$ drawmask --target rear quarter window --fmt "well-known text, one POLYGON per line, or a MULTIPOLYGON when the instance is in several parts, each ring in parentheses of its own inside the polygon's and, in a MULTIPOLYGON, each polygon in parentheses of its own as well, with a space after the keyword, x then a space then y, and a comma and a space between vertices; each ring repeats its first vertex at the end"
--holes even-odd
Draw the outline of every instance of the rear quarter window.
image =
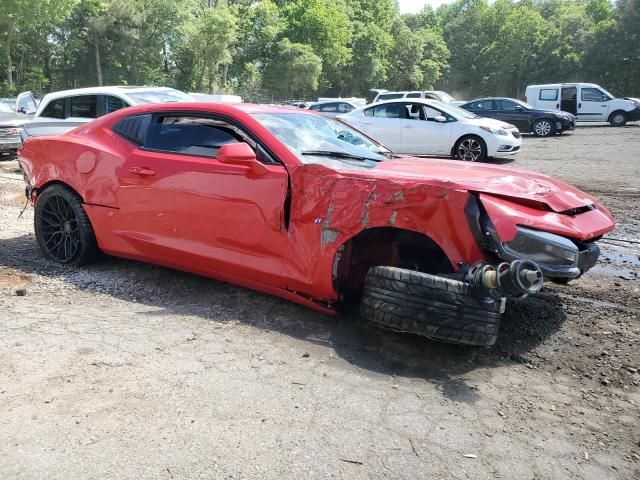
POLYGON ((558 90, 556 89, 541 89, 539 93, 539 100, 546 101, 556 101, 558 98, 558 90))
POLYGON ((150 113, 145 115, 138 115, 124 118, 114 125, 112 129, 118 135, 132 143, 138 146, 142 146, 144 143, 146 133, 150 124, 151 118, 150 113))
POLYGON ((87 118, 97 118, 97 95, 83 95, 79 96, 74 96, 70 98, 70 117, 87 118))

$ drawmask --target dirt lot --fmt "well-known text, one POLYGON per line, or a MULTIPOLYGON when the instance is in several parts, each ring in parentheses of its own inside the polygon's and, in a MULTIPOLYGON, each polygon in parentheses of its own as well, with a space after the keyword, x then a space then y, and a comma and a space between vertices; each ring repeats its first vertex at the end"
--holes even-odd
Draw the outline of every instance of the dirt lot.
POLYGON ((613 211, 621 225, 603 244, 603 262, 586 277, 566 286, 551 285, 541 294, 509 306, 498 345, 489 349, 474 349, 435 343, 424 339, 378 331, 352 318, 334 319, 275 298, 219 282, 135 262, 111 259, 81 270, 59 267, 40 258, 32 232, 32 208, 17 218, 25 203, 15 161, 0 163, 0 478, 133 478, 308 479, 312 478, 503 479, 640 479, 640 182, 640 127, 580 127, 575 133, 549 139, 527 138, 513 165, 543 171, 575 184, 599 197, 613 211), (14 295, 23 286, 27 296, 14 295))

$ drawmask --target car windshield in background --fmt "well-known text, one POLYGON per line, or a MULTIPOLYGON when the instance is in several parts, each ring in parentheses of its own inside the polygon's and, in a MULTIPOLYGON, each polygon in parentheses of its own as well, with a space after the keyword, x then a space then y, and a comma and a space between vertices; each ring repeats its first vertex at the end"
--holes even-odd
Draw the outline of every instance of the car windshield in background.
POLYGON ((323 116, 297 113, 277 113, 273 114, 260 113, 252 115, 305 163, 310 163, 309 157, 313 157, 316 164, 319 158, 351 162, 356 161, 370 161, 377 162, 385 160, 391 155, 390 151, 381 145, 374 142, 352 128, 337 120, 323 116))
POLYGON ((443 91, 436 91, 436 92, 441 99, 446 102, 451 102, 455 101, 455 98, 443 91))
POLYGON ((462 118, 469 119, 478 118, 478 116, 468 111, 458 107, 442 102, 430 102, 433 106, 447 113, 456 118, 462 118))
POLYGON ((126 92, 128 96, 133 99, 139 104, 163 103, 172 102, 186 102, 193 101, 193 98, 189 95, 180 91, 172 89, 165 89, 161 90, 157 89, 151 89, 147 91, 126 92))

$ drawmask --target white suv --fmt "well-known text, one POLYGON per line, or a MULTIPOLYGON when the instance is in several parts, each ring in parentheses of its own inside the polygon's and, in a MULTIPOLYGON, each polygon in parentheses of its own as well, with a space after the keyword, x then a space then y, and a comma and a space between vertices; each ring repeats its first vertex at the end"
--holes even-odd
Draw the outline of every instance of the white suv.
POLYGON ((186 101, 193 101, 192 97, 185 93, 171 88, 157 87, 106 86, 77 89, 56 92, 45 95, 39 104, 32 121, 25 127, 23 135, 33 136, 61 134, 99 117, 126 107, 141 104, 186 101))
POLYGON ((534 107, 542 109, 561 110, 574 114, 579 122, 608 122, 613 126, 623 126, 629 121, 640 121, 640 102, 631 98, 616 98, 603 88, 596 84, 586 83, 564 83, 560 84, 530 85, 526 89, 526 102, 534 107))
POLYGON ((371 91, 377 94, 372 103, 376 103, 384 101, 394 100, 406 98, 409 99, 428 99, 440 101, 444 103, 459 104, 465 103, 463 101, 459 101, 447 93, 443 91, 428 90, 422 91, 389 91, 382 89, 372 89, 371 91))

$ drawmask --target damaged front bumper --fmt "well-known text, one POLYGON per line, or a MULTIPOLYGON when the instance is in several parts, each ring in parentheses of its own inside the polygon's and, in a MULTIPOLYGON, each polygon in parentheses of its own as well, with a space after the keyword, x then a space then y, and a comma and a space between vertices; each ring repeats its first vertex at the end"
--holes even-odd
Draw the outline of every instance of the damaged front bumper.
POLYGON ((495 231, 489 227, 487 230, 491 239, 494 254, 503 261, 525 260, 533 262, 539 267, 545 277, 574 279, 585 273, 596 264, 600 254, 600 248, 593 242, 586 243, 582 242, 577 243, 562 236, 521 227, 517 227, 517 235, 512 241, 503 243, 499 239, 495 231))

